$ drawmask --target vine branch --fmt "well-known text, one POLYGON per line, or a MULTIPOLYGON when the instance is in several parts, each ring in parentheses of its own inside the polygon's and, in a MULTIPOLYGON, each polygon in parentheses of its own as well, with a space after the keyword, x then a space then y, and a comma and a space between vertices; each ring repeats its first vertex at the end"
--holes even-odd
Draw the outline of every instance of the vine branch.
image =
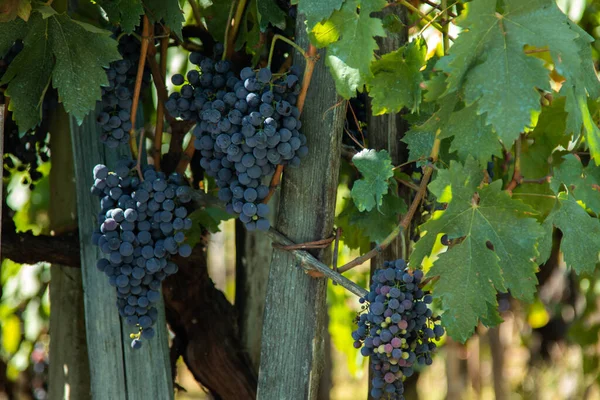
POLYGON ((224 57, 230 60, 233 53, 234 45, 239 29, 244 12, 246 6, 247 0, 239 0, 235 14, 233 20, 229 20, 228 23, 231 24, 231 29, 227 38, 225 48, 226 46, 226 54, 224 51, 224 57))
POLYGON ((135 125, 140 94, 143 77, 143 75, 151 34, 149 18, 144 14, 143 21, 143 28, 142 32, 140 56, 135 84, 131 109, 131 122, 132 126, 130 132, 130 143, 132 154, 136 157, 137 149, 135 145, 135 125))
MULTIPOLYGON (((407 229, 421 201, 424 197, 427 190, 427 186, 433 172, 433 165, 426 168, 418 190, 410 206, 408 211, 396 227, 383 241, 368 252, 356 258, 338 269, 340 273, 342 273, 362 264, 383 251, 401 234, 407 229)), ((437 159, 440 145, 440 139, 436 137, 430 157, 434 163, 437 159)))
POLYGON ((508 185, 507 184, 506 190, 510 193, 521 183, 523 178, 521 172, 521 152, 522 136, 521 134, 517 140, 516 139, 515 146, 515 162, 513 174, 512 178, 508 185))
MULTIPOLYGON (((165 107, 163 101, 158 101, 157 109, 156 133, 153 142, 153 149, 152 156, 154 161, 154 165, 157 171, 160 171, 161 151, 164 126, 165 107)), ((166 76, 167 55, 169 38, 169 29, 165 26, 164 31, 167 36, 161 39, 160 48, 160 74, 159 78, 162 79, 166 76)), ((165 84, 163 79, 160 83, 164 88, 165 84)), ((189 0, 194 4, 195 0, 189 0)))

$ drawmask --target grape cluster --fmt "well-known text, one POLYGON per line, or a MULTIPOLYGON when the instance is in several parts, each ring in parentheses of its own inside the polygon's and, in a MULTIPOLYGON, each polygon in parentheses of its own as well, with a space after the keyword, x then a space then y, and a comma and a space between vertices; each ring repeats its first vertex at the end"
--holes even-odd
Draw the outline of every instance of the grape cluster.
POLYGON ((361 354, 366 357, 370 355, 373 374, 371 396, 377 399, 381 398, 403 400, 403 378, 412 376, 415 364, 432 365, 432 352, 437 348, 433 340, 439 340, 444 333, 443 327, 435 323, 440 317, 433 317, 428 305, 432 302, 432 297, 419 288, 423 275, 422 270, 409 271, 404 260, 399 259, 394 261, 385 261, 383 270, 378 270, 373 276, 371 288, 366 298, 360 298, 360 303, 369 303, 362 309, 369 309, 358 317, 358 329, 352 333, 355 348, 361 348, 361 354))
POLYGON ((172 76, 172 83, 181 87, 180 92, 171 94, 166 104, 167 110, 175 117, 198 122, 193 132, 195 137, 194 146, 201 154, 200 164, 209 176, 214 177, 219 190, 218 197, 227 203, 228 213, 237 214, 248 230, 268 230, 270 225, 268 220, 269 206, 262 203, 270 191, 265 181, 275 170, 278 164, 298 166, 301 158, 307 154, 306 137, 300 131, 299 109, 295 106, 300 91, 299 74, 293 67, 290 72, 275 77, 267 67, 255 71, 250 67, 243 68, 238 77, 234 74, 228 61, 216 61, 197 53, 192 53, 189 61, 199 66, 199 70, 191 70, 186 75, 187 80, 180 74, 172 76))
MULTIPOLYGON (((132 127, 131 116, 132 99, 135 85, 141 45, 133 36, 125 36, 119 41, 118 49, 123 59, 111 63, 106 70, 109 85, 102 88, 102 109, 97 115, 97 123, 104 129, 100 139, 110 148, 115 148, 122 144, 128 143, 130 137, 129 133, 132 127)), ((150 70, 146 68, 143 75, 143 84, 148 84, 151 79, 150 70)))
POLYGON ((117 306, 120 314, 130 326, 138 326, 139 332, 132 335, 134 350, 142 346, 141 338, 151 339, 155 333, 152 327, 157 318, 157 310, 153 305, 160 300, 161 281, 178 271, 177 265, 169 260, 172 255, 189 257, 193 249, 185 242, 185 231, 191 228, 193 222, 187 217, 188 211, 185 205, 191 201, 191 189, 180 174, 172 174, 167 178, 164 173, 155 171, 152 166, 146 167, 143 172, 144 181, 140 180, 132 169, 134 161, 120 161, 113 173, 104 165, 96 165, 94 169, 94 184, 91 189, 91 193, 100 197, 101 211, 98 216, 99 230, 92 235, 93 243, 99 247, 104 256, 97 263, 97 268, 109 277, 109 283, 117 289, 117 306))

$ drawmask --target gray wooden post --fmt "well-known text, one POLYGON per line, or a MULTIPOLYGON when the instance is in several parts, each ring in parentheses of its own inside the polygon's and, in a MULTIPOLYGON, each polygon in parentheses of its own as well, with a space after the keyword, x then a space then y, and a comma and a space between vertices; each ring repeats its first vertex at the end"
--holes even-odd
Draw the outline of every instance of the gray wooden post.
MULTIPOLYGON (((84 309, 84 294, 81 269, 52 263, 51 268, 50 301, 52 306, 50 317, 50 354, 52 354, 52 362, 49 367, 49 399, 90 399, 90 372, 87 348, 84 309)), ((73 229, 77 223, 76 189, 74 185, 75 176, 70 131, 70 120, 62 105, 58 105, 56 110, 49 116, 49 127, 53 161, 50 173, 50 198, 49 211, 51 228, 57 235, 73 229)))
POLYGON ((79 127, 75 121, 71 121, 71 129, 76 177, 77 203, 81 249, 81 262, 84 293, 87 339, 91 377, 91 392, 94 399, 104 400, 121 399, 131 400, 164 399, 173 399, 173 393, 169 360, 169 353, 163 303, 158 304, 159 318, 156 324, 156 337, 150 340, 145 340, 142 349, 135 351, 131 349, 129 335, 132 331, 121 319, 116 307, 116 294, 114 288, 109 285, 106 276, 96 268, 96 262, 99 257, 99 251, 91 242, 91 236, 96 226, 96 216, 99 210, 99 200, 90 194, 90 188, 93 182, 92 172, 95 165, 99 163, 114 165, 120 155, 113 151, 106 149, 99 139, 99 134, 93 111, 79 127))
MULTIPOLYGON (((258 394, 259 400, 316 399, 324 355, 324 337, 327 328, 325 323, 326 305, 326 280, 312 278, 302 270, 295 256, 288 252, 274 249, 270 268, 263 327, 258 394)), ((303 132, 307 137, 310 152, 299 168, 285 168, 276 229, 297 243, 329 238, 332 234, 340 157, 342 128, 345 115, 345 105, 337 96, 332 78, 322 59, 315 67, 302 116, 303 132)), ((298 16, 296 28, 296 42, 305 49, 309 46, 304 16, 298 16)), ((329 265, 332 250, 312 251, 319 259, 329 265)), ((303 68, 304 62, 301 55, 295 54, 296 64, 303 68)))

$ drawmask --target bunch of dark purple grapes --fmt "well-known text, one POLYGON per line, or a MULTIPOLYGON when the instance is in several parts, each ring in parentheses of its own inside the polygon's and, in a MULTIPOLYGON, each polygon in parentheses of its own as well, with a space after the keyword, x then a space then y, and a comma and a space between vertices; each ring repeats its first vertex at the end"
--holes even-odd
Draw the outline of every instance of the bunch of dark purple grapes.
POLYGON ((175 117, 196 121, 194 146, 201 152, 201 166, 209 176, 214 177, 219 190, 218 197, 227 203, 227 211, 237 214, 248 230, 268 230, 270 226, 268 219, 269 206, 262 203, 269 193, 268 180, 279 164, 298 167, 301 158, 307 154, 306 137, 300 131, 299 109, 295 106, 300 91, 299 74, 294 68, 287 73, 275 76, 267 67, 256 71, 248 67, 241 70, 239 78, 232 71, 229 61, 215 61, 198 53, 191 53, 190 61, 201 68, 187 72, 187 84, 182 74, 172 76, 173 85, 182 85, 179 93, 172 93, 166 105, 167 110, 175 117))
MULTIPOLYGON (((100 140, 110 148, 115 148, 122 144, 127 144, 130 137, 129 133, 132 127, 131 116, 132 101, 140 54, 141 44, 133 35, 122 36, 117 48, 124 59, 110 63, 106 71, 109 83, 108 87, 102 87, 102 109, 97 116, 97 121, 103 130, 100 140)), ((148 84, 151 80, 150 70, 146 68, 143 75, 143 84, 148 84)))
POLYGON ((373 374, 371 396, 377 399, 381 398, 403 400, 403 378, 412 376, 415 364, 431 365, 433 352, 436 348, 435 340, 439 340, 444 333, 443 327, 435 323, 440 317, 434 317, 428 306, 432 301, 432 297, 419 288, 423 275, 422 270, 409 271, 404 260, 400 259, 393 261, 385 261, 383 270, 378 270, 373 276, 371 288, 366 298, 361 298, 359 302, 369 304, 362 308, 367 310, 358 317, 358 329, 353 332, 354 346, 361 349, 361 354, 366 357, 370 355, 373 374))
POLYGON ((185 232, 192 227, 192 222, 188 217, 188 211, 185 205, 191 201, 191 189, 180 174, 173 174, 167 177, 161 172, 156 172, 152 166, 144 167, 142 182, 132 170, 134 161, 120 161, 113 173, 106 166, 99 164, 94 169, 95 183, 91 189, 92 193, 100 197, 101 210, 98 216, 99 230, 93 234, 93 243, 99 247, 103 255, 97 264, 98 269, 108 276, 110 285, 117 289, 117 306, 120 314, 129 325, 138 327, 138 332, 132 335, 132 348, 137 349, 142 346, 141 338, 151 339, 155 333, 152 325, 157 321, 157 310, 153 305, 160 300, 161 282, 168 276, 177 272, 178 266, 169 260, 174 255, 189 257, 193 249, 185 241, 185 232))

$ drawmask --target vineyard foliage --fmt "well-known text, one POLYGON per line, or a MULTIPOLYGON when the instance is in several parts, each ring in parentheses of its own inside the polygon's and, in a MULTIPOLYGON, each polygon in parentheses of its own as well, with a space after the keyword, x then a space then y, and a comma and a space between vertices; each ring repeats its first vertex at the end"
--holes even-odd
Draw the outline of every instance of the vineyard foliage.
MULTIPOLYGON (((438 306, 443 310, 442 323, 451 337, 465 342, 479 322, 492 327, 501 322, 496 297, 501 291, 529 303, 535 298, 537 269, 549 258, 554 229, 562 233, 561 250, 567 265, 579 274, 594 270, 600 249, 600 199, 600 131, 597 127, 600 87, 592 59, 591 37, 574 23, 550 0, 473 0, 454 8, 460 14, 452 21, 458 32, 447 49, 431 49, 419 32, 406 45, 387 54, 378 54, 377 40, 396 30, 394 21, 376 14, 390 4, 384 0, 294 0, 299 18, 305 18, 307 31, 315 48, 325 49, 321 61, 328 66, 340 97, 347 100, 363 93, 369 96, 373 115, 402 113, 411 126, 403 139, 409 150, 408 165, 394 166, 386 150, 364 149, 351 157, 357 177, 336 221, 344 229, 342 238, 347 247, 366 249, 365 243, 385 241, 407 209, 405 201, 397 196, 398 186, 409 180, 414 191, 426 168, 434 169, 426 200, 435 205, 419 212, 420 226, 410 235, 416 242, 408 263, 412 269, 424 268, 438 306), (440 250, 439 239, 445 234, 451 243, 440 250)), ((42 98, 51 85, 68 113, 81 121, 101 98, 101 87, 108 84, 104 67, 120 57, 109 25, 119 25, 124 33, 134 32, 145 12, 151 21, 166 25, 180 38, 184 20, 177 1, 142 0, 96 1, 108 18, 104 26, 93 26, 39 3, 21 0, 3 18, 11 20, 0 25, 0 57, 6 54, 16 40, 23 40, 24 47, 11 64, 0 82, 7 87, 12 115, 22 132, 40 123, 42 98)), ((234 48, 245 50, 255 62, 268 50, 260 35, 271 26, 291 37, 289 18, 275 0, 254 0, 249 2, 234 48)), ((215 0, 199 3, 209 33, 222 42, 231 2, 215 0)), ((229 217, 212 208, 210 214, 194 214, 196 221, 211 220, 211 230, 217 230, 217 221, 229 217)))

